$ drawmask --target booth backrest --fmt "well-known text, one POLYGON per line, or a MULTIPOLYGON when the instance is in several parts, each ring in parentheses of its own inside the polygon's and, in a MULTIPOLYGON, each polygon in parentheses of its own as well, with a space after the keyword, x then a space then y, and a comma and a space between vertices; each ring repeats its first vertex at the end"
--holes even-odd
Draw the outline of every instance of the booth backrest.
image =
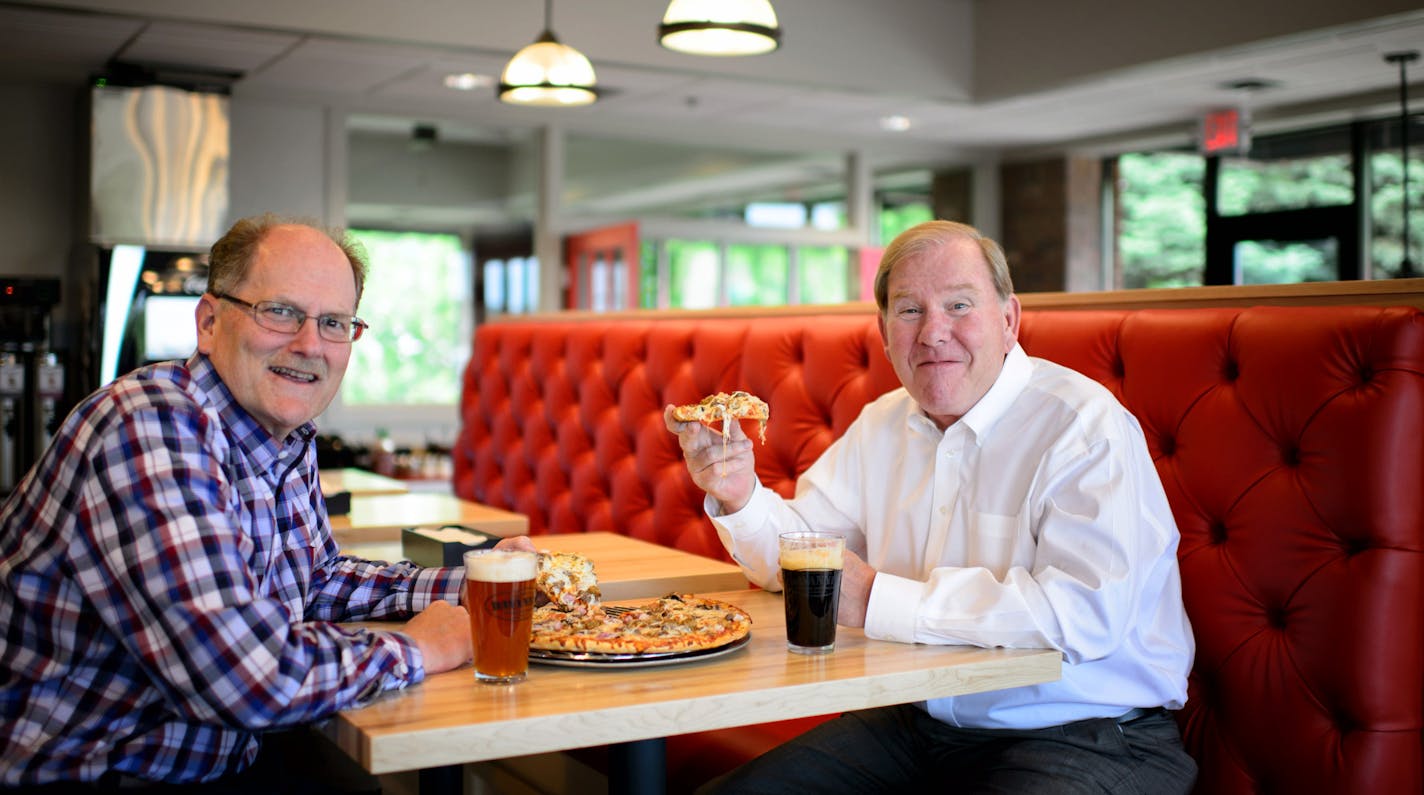
MULTIPOLYGON (((1256 307, 1177 310, 1025 311, 1020 340, 1029 354, 1063 363, 1107 385, 1140 420, 1181 531, 1180 559, 1185 599, 1198 645, 1187 708, 1179 715, 1188 748, 1201 765, 1198 792, 1424 792, 1424 313, 1408 307, 1256 307)), ((899 385, 886 359, 873 313, 816 316, 627 318, 504 322, 480 327, 465 380, 454 483, 459 495, 529 515, 533 532, 612 531, 727 560, 661 417, 664 404, 694 401, 711 392, 744 389, 766 398, 772 409, 766 444, 755 449, 762 482, 788 496, 796 477, 846 428, 867 401, 899 385)))

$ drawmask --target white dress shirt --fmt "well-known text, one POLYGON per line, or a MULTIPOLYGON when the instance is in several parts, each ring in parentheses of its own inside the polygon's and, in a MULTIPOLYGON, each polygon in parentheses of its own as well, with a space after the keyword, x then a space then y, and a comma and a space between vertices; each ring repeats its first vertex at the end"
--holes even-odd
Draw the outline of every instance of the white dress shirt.
POLYGON ((798 480, 795 499, 786 500, 758 483, 749 503, 737 513, 717 517, 715 500, 705 503, 724 544, 755 584, 777 591, 777 534, 802 528, 843 533, 849 547, 877 570, 864 629, 868 637, 903 642, 1056 649, 1064 655, 1063 678, 1052 683, 933 700, 924 705, 932 715, 952 725, 988 728, 1035 728, 1095 717, 1114 717, 1138 707, 1182 707, 1195 644, 1183 605, 1177 559, 1178 532, 1138 422, 1102 385, 1063 366, 1029 357, 1015 344, 996 383, 967 414, 941 432, 902 388, 869 403, 854 423, 798 480))

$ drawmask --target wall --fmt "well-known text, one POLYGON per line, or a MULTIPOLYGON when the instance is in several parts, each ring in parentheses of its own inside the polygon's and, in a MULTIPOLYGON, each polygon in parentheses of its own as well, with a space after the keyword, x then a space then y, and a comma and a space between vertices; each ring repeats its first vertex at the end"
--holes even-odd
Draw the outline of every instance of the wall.
POLYGON ((234 96, 231 109, 230 221, 245 216, 267 212, 314 218, 328 224, 341 225, 344 218, 344 199, 333 203, 328 194, 344 183, 344 157, 334 169, 328 143, 331 112, 315 105, 298 106, 250 100, 234 96))
POLYGON ((82 243, 87 222, 79 197, 85 195, 87 136, 83 136, 85 106, 84 95, 80 88, 60 85, 0 83, 0 176, 0 265, 0 275, 61 277, 61 303, 52 320, 52 337, 58 347, 71 347, 82 328, 81 308, 91 295, 85 266, 94 263, 82 243))

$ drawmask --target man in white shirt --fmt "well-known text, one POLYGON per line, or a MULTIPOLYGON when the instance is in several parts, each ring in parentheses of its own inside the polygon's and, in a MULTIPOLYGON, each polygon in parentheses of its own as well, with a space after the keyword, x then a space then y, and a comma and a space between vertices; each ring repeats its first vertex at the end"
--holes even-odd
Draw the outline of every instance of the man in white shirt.
POLYGON ((842 533, 847 543, 838 620, 875 638, 903 642, 1059 649, 1064 673, 1057 682, 847 714, 789 742, 716 782, 717 792, 887 792, 952 783, 956 792, 1188 792, 1196 775, 1170 711, 1182 708, 1195 645, 1182 602, 1177 558, 1178 532, 1138 422, 1102 385, 1065 367, 1027 356, 1017 342, 1021 312, 1001 247, 966 225, 935 220, 907 230, 886 249, 874 287, 885 350, 904 387, 877 398, 799 479, 794 500, 786 500, 758 483, 751 442, 733 423, 731 443, 698 423, 679 423, 665 412, 723 543, 754 583, 778 591, 777 534, 804 529, 842 533))

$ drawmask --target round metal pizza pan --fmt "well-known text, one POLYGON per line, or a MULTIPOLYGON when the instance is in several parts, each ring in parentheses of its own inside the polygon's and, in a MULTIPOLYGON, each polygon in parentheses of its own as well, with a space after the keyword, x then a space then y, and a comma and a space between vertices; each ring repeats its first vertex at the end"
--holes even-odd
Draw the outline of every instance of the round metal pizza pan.
POLYGON ((750 641, 751 633, 729 644, 709 649, 649 654, 622 654, 529 649, 529 662, 555 666, 592 668, 605 670, 672 665, 698 661, 725 655, 744 647, 750 641))

